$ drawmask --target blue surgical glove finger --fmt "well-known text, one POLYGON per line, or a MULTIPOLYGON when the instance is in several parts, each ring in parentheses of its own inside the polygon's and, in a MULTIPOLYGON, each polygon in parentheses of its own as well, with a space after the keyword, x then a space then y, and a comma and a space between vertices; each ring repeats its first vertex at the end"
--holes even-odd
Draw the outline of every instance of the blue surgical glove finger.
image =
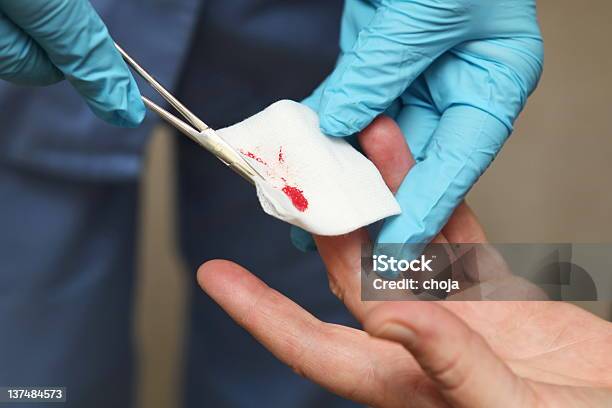
MULTIPOLYGON (((87 0, 30 0, 26 1, 0 0, 0 11, 39 46, 44 50, 51 63, 56 66, 83 97, 94 112, 106 121, 119 126, 136 126, 141 123, 145 115, 145 108, 137 86, 128 68, 117 51, 104 23, 87 0)), ((28 42, 23 42, 23 53, 28 53, 28 42)), ((14 35, 15 41, 22 40, 22 36, 14 35)), ((15 42, 15 47, 19 47, 19 43, 15 42)))
MULTIPOLYGON (((426 244, 441 230, 456 207, 464 198, 468 191, 493 160, 509 135, 509 129, 495 117, 477 108, 459 105, 450 108, 444 113, 428 147, 425 158, 411 169, 401 186, 396 196, 402 208, 402 214, 388 219, 385 223, 378 238, 379 244, 426 244)), ((409 256, 418 257, 418 245, 408 245, 412 250, 409 256)))
POLYGON ((405 94, 401 97, 403 105, 400 111, 395 117, 396 122, 402 131, 407 142, 414 160, 418 162, 423 160, 432 137, 440 121, 441 115, 434 105, 432 98, 427 90, 427 86, 425 82, 422 78, 417 79, 405 94))
MULTIPOLYGON (((454 8, 453 2, 445 3, 436 3, 435 7, 427 2, 388 1, 377 9, 368 25, 360 31, 356 41, 351 49, 343 49, 344 55, 329 79, 322 96, 319 111, 322 131, 327 135, 344 137, 360 131, 368 125, 375 117, 385 111, 438 56, 461 41, 462 27, 469 22, 468 14, 458 12, 454 8)), ((352 11, 347 6, 347 13, 352 11)))
POLYGON ((295 226, 291 226, 290 235, 291 241, 294 246, 299 250, 303 252, 311 252, 317 250, 316 244, 313 237, 310 233, 306 231, 301 228, 295 226))
POLYGON ((304 99, 303 99, 301 103, 311 108, 316 112, 318 112, 321 100, 322 95, 324 90, 327 85, 329 78, 329 76, 312 92, 313 93, 304 99))
POLYGON ((0 79, 12 82, 16 84, 23 85, 45 86, 56 83, 64 79, 62 72, 48 59, 46 52, 18 27, 0 12, 0 79))

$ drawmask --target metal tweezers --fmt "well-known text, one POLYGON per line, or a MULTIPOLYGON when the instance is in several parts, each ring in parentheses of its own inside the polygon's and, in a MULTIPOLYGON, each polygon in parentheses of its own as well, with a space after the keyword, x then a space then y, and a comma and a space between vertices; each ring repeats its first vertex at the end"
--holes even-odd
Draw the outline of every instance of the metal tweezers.
POLYGON ((118 45, 114 44, 126 62, 146 81, 172 106, 190 123, 185 122, 159 106, 149 99, 143 96, 142 98, 145 105, 181 132, 212 153, 226 165, 244 178, 252 184, 257 180, 263 180, 263 176, 256 170, 231 146, 220 137, 216 132, 190 111, 175 97, 167 90, 151 75, 144 69, 118 45))

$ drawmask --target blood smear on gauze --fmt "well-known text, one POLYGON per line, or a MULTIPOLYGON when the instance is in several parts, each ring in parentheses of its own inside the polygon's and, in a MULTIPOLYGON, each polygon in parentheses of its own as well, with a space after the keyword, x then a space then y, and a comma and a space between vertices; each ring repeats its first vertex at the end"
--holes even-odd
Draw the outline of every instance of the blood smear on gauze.
POLYGON ((278 162, 282 164, 283 162, 284 164, 284 157, 282 145, 279 149, 278 158, 278 162))
POLYGON ((296 209, 301 212, 305 212, 308 208, 309 203, 303 192, 300 188, 288 184, 286 177, 278 177, 275 170, 283 169, 287 174, 287 166, 285 162, 285 155, 281 146, 278 153, 278 165, 275 165, 273 170, 266 161, 251 151, 246 151, 240 148, 240 153, 249 158, 265 166, 268 170, 267 175, 274 180, 281 180, 284 185, 281 190, 291 201, 296 209))
POLYGON ((240 153, 247 157, 252 159, 263 165, 267 166, 267 162, 265 161, 261 158, 253 153, 249 151, 246 151, 242 149, 240 149, 240 153))
POLYGON ((303 212, 308 208, 308 201, 303 194, 303 191, 293 186, 286 185, 282 190, 291 200, 294 206, 298 211, 303 212))

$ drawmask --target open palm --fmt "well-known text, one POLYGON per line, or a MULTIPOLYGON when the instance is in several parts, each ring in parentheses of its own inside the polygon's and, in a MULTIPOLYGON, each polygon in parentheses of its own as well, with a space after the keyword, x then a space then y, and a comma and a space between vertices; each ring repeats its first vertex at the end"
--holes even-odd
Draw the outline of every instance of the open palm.
MULTIPOLYGON (((198 274, 200 285, 237 322, 280 359, 302 375, 342 396, 369 405, 385 407, 409 407, 450 406, 461 407, 537 406, 611 406, 612 401, 612 328, 610 324, 574 306, 558 302, 533 301, 529 302, 363 302, 360 297, 360 259, 362 245, 370 240, 365 229, 339 237, 316 237, 317 247, 327 267, 331 289, 363 325, 365 331, 322 322, 280 293, 270 288, 248 271, 229 261, 211 261, 202 266, 198 274)), ((397 189, 413 162, 400 130, 391 119, 380 117, 361 135, 360 141, 366 153, 377 166, 391 189, 397 189)), ((462 203, 436 241, 454 243, 487 242, 482 228, 468 206, 462 203)))

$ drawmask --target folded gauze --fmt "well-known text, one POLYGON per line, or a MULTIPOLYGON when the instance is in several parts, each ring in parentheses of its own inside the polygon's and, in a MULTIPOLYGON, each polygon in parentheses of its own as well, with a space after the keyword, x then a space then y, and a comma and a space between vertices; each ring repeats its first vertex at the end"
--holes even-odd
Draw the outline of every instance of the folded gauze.
POLYGON ((265 212, 279 219, 300 227, 314 234, 331 236, 344 234, 382 219, 400 213, 400 207, 375 166, 365 157, 342 138, 328 137, 321 133, 317 114, 307 106, 288 100, 282 100, 240 123, 218 131, 219 135, 239 152, 266 179, 256 183, 258 197, 265 212))

